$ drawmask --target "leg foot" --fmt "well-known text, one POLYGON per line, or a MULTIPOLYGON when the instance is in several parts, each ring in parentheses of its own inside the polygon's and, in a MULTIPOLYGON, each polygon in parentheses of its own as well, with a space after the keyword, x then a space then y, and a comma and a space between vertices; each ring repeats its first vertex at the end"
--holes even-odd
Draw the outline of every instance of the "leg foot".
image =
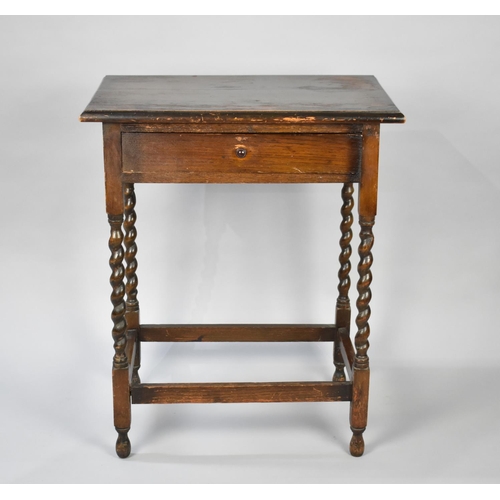
POLYGON ((128 437, 128 433, 129 429, 117 429, 118 435, 116 446, 116 452, 119 457, 123 459, 129 457, 131 450, 131 445, 130 441, 128 437))
POLYGON ((353 431, 353 435, 350 442, 350 451, 351 455, 355 457, 359 457, 363 455, 364 451, 364 447, 363 430, 352 429, 353 431))

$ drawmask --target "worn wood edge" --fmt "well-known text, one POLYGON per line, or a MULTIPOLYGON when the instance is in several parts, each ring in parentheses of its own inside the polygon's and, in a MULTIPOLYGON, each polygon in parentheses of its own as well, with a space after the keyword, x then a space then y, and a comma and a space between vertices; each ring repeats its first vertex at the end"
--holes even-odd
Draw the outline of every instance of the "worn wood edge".
POLYGON ((177 383, 155 384, 139 384, 131 388, 132 404, 166 404, 189 403, 230 403, 305 402, 352 401, 352 382, 245 382, 243 383, 177 383))
POLYGON ((351 382, 353 378, 353 367, 355 354, 352 342, 347 329, 343 328, 339 328, 338 332, 340 343, 340 347, 341 353, 347 374, 351 382))
POLYGON ((186 173, 182 172, 172 173, 159 171, 157 172, 124 172, 122 175, 123 182, 138 183, 192 183, 205 184, 209 183, 226 184, 238 183, 239 184, 255 184, 291 183, 295 184, 306 183, 332 183, 355 182, 359 182, 359 173, 337 174, 314 173, 308 174, 291 174, 285 173, 281 174, 271 173, 232 173, 230 174, 222 172, 204 173, 186 173))
POLYGON ((208 133, 215 134, 219 133, 236 134, 259 134, 263 133, 270 134, 285 134, 289 133, 312 134, 320 133, 325 134, 346 134, 361 135, 363 130, 363 125, 358 123, 328 123, 318 124, 312 123, 286 124, 258 124, 206 123, 183 124, 173 123, 139 123, 137 124, 122 124, 121 127, 123 133, 188 133, 199 134, 208 133))
POLYGON ((139 340, 146 342, 290 342, 333 341, 336 334, 336 325, 319 325, 257 324, 224 324, 202 325, 161 325, 145 324, 140 326, 139 335, 139 340))
POLYGON ((404 123, 406 118, 401 112, 387 113, 343 113, 338 111, 334 113, 313 111, 292 112, 246 113, 242 112, 228 113, 212 113, 191 111, 187 112, 156 112, 152 111, 143 113, 122 111, 102 110, 100 111, 84 111, 79 118, 79 122, 130 123, 233 123, 320 123, 328 122, 332 123, 357 122, 404 123))

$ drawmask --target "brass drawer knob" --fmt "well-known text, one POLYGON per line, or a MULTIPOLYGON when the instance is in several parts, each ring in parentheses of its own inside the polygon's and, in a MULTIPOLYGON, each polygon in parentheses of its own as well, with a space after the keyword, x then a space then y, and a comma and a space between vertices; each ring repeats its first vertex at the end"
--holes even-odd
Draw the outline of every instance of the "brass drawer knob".
POLYGON ((246 148, 242 147, 238 147, 236 150, 236 153, 237 157, 242 158, 243 158, 247 155, 247 151, 246 148))

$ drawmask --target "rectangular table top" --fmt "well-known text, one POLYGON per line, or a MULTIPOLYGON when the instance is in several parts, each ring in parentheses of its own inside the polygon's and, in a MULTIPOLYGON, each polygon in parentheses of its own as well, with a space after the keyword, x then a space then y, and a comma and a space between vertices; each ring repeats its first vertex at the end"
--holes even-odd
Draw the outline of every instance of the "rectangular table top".
POLYGON ((404 117, 380 85, 374 76, 311 76, 307 75, 293 76, 106 76, 92 99, 80 117, 82 122, 147 123, 203 122, 212 123, 261 122, 270 123, 304 123, 372 121, 381 122, 404 122, 404 117))

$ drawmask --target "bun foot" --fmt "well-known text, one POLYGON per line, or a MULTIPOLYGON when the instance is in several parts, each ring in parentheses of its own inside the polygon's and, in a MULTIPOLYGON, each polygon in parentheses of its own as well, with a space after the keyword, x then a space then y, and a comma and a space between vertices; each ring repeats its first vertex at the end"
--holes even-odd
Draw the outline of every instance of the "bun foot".
POLYGON ((131 445, 130 441, 128 437, 128 429, 124 430, 120 429, 117 429, 118 435, 116 446, 116 452, 119 457, 123 459, 129 457, 131 450, 131 445))
POLYGON ((353 435, 351 440, 350 443, 350 451, 351 455, 355 457, 359 457, 363 455, 365 446, 364 444, 364 440, 362 434, 363 431, 353 431, 353 435))
POLYGON ((336 369, 332 378, 332 381, 337 382, 345 382, 346 380, 346 378, 345 373, 343 369, 336 369))

